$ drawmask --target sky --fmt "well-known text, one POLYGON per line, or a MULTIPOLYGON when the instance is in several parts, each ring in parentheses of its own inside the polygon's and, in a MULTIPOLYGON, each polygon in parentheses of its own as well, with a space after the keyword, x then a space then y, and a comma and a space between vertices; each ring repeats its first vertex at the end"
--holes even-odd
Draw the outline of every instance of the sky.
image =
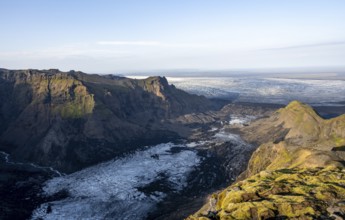
POLYGON ((93 73, 122 73, 167 70, 222 70, 288 68, 345 68, 345 0, 197 0, 45 0, 0 0, 0 68, 19 69, 29 68, 40 69, 57 68, 64 71, 77 70, 93 73))

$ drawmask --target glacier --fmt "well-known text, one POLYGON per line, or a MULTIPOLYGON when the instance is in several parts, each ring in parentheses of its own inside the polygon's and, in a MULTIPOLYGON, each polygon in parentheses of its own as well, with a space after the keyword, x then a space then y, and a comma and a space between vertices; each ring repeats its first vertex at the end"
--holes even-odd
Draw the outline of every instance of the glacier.
POLYGON ((57 193, 65 191, 68 195, 67 198, 42 204, 33 212, 32 219, 124 219, 132 220, 145 218, 149 211, 153 210, 156 204, 167 196, 166 191, 154 190, 142 190, 146 187, 160 180, 164 183, 171 193, 177 193, 186 186, 188 175, 195 167, 199 165, 203 158, 197 155, 197 151, 184 145, 169 143, 164 143, 138 151, 125 157, 100 164, 91 167, 69 175, 54 178, 46 182, 43 188, 44 196, 52 196, 57 193))
POLYGON ((309 79, 268 78, 244 77, 228 77, 167 77, 168 81, 173 84, 178 88, 197 95, 203 95, 209 98, 216 98, 233 99, 237 102, 275 103, 286 104, 293 100, 298 100, 313 105, 341 106, 345 105, 344 103, 338 103, 345 101, 345 80, 309 79))

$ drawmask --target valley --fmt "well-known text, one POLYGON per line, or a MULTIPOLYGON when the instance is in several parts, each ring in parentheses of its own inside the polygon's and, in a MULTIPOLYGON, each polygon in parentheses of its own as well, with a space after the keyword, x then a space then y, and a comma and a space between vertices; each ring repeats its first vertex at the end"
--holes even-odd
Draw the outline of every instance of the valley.
POLYGON ((138 0, 124 1, 58 0, 0 0, 0 120, 0 220, 341 220, 345 219, 345 1, 338 0, 258 1, 201 0, 187 1, 138 0))
MULTIPOLYGON (((222 190, 230 185, 230 190, 243 184, 242 194, 247 193, 247 187, 252 187, 261 195, 262 181, 280 178, 285 172, 302 176, 328 172, 327 175, 338 175, 336 170, 324 170, 330 165, 341 168, 343 159, 342 145, 343 141, 342 116, 332 118, 345 112, 341 103, 332 105, 321 102, 314 106, 318 114, 310 107, 299 102, 292 102, 286 107, 280 102, 265 103, 255 102, 256 98, 247 103, 230 96, 226 100, 222 95, 210 99, 197 95, 191 95, 169 84, 165 77, 154 77, 138 80, 108 75, 103 76, 72 72, 66 73, 55 70, 28 70, 18 71, 2 70, 2 105, 1 149, 3 150, 1 160, 0 191, 2 195, 1 218, 6 219, 105 219, 183 219, 188 217, 192 219, 215 219, 211 216, 229 217, 224 207, 229 203, 222 200, 222 190), (268 179, 260 179, 261 172, 268 172, 268 179), (334 147, 341 147, 336 152, 334 147)), ((239 208, 231 210, 247 219, 255 218, 256 213, 262 217, 284 216, 278 207, 267 205, 265 212, 257 211, 251 214, 239 212, 243 199, 234 201, 239 208)), ((297 178, 287 182, 296 181, 287 186, 286 193, 295 194, 290 188, 299 183, 297 178)), ((326 210, 326 206, 307 203, 314 209, 326 210)), ((332 188, 325 188, 331 195, 340 192, 332 188)), ((251 210, 261 210, 261 205, 250 205, 251 210)), ((266 183, 271 187, 278 187, 273 183, 266 183)), ((271 200, 262 195, 261 199, 271 200)), ((289 215, 296 216, 301 211, 289 215)), ((255 202, 255 197, 248 199, 255 202)), ((319 215, 326 215, 324 210, 319 215)))

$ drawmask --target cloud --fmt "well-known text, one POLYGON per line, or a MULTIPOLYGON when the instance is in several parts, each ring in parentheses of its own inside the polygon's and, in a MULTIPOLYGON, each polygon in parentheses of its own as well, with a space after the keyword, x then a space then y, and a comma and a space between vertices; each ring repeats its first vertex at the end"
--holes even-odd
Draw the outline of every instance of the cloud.
POLYGON ((203 44, 199 44, 179 43, 165 43, 157 41, 98 41, 97 44, 100 45, 104 45, 123 46, 147 46, 156 47, 175 48, 209 48, 214 46, 215 45, 203 44))
POLYGON ((155 41, 100 41, 96 43, 100 45, 121 45, 138 46, 157 46, 162 45, 162 43, 155 41))
POLYGON ((297 45, 282 47, 271 48, 261 49, 262 50, 288 50, 295 49, 308 48, 321 47, 330 46, 345 45, 345 41, 333 41, 329 42, 325 42, 312 44, 307 44, 297 45))
POLYGON ((30 60, 39 59, 60 59, 80 57, 98 58, 111 57, 119 58, 131 56, 130 52, 123 50, 100 49, 96 48, 92 48, 85 46, 59 46, 61 47, 45 48, 38 50, 33 50, 11 51, 0 51, 0 59, 4 60, 15 59, 26 59, 30 60))

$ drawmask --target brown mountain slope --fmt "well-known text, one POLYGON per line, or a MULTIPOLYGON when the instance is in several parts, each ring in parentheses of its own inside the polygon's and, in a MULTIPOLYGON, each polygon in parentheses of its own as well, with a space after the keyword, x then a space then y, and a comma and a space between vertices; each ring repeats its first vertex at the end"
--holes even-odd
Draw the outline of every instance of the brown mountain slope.
POLYGON ((170 85, 164 77, 152 77, 142 80, 135 80, 122 77, 91 75, 76 71, 64 72, 57 70, 12 70, 0 69, 0 149, 8 152, 17 160, 31 161, 46 166, 52 166, 66 172, 70 172, 113 157, 145 144, 151 144, 177 137, 176 133, 165 128, 165 119, 187 113, 203 111, 213 108, 213 104, 204 97, 189 94, 170 85))
POLYGON ((269 117, 258 120, 242 130, 245 140, 261 144, 253 154, 249 162, 247 170, 241 175, 236 183, 223 191, 212 195, 209 202, 197 213, 189 217, 189 219, 267 219, 271 218, 286 219, 315 219, 319 218, 328 219, 336 218, 341 219, 345 216, 345 173, 344 164, 345 156, 344 152, 345 136, 345 115, 327 120, 323 119, 310 107, 295 100, 286 107, 279 110, 269 117))

